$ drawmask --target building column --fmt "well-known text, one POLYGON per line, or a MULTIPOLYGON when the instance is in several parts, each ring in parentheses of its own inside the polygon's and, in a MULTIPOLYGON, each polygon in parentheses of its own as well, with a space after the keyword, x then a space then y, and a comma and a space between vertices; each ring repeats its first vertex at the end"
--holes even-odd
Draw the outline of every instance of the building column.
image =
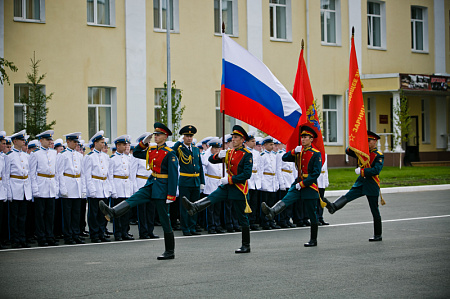
POLYGON ((352 26, 355 30, 354 42, 355 40, 355 49, 357 57, 357 61, 359 62, 359 73, 363 75, 363 68, 361 54, 362 56, 362 30, 364 30, 362 27, 362 13, 361 8, 362 10, 361 0, 348 0, 349 18, 349 50, 351 46, 352 26))
POLYGON ((436 118, 435 116, 436 122, 436 149, 447 149, 448 145, 447 136, 448 138, 447 125, 447 102, 446 97, 435 97, 436 109, 436 118))
POLYGON ((446 42, 445 25, 445 16, 446 12, 445 9, 444 0, 434 0, 434 38, 435 60, 435 67, 434 74, 446 74, 446 47, 445 40, 446 42))
POLYGON ((400 109, 400 93, 399 91, 391 93, 393 94, 393 134, 394 144, 396 144, 395 148, 394 148, 393 152, 403 152, 403 150, 401 146, 402 143, 401 138, 401 129, 399 117, 395 112, 396 110, 400 109))
POLYGON ((134 139, 147 130, 147 108, 146 87, 147 89, 146 70, 147 66, 146 61, 146 0, 125 0, 125 24, 126 46, 126 119, 127 128, 126 132, 134 139))
MULTIPOLYGON (((1 1, 0 10, 0 57, 4 57, 4 5, 3 1, 1 1)), ((1 83, 0 86, 0 129, 3 130, 5 126, 4 121, 4 92, 4 87, 1 83)), ((13 128, 14 130, 14 125, 13 128)))

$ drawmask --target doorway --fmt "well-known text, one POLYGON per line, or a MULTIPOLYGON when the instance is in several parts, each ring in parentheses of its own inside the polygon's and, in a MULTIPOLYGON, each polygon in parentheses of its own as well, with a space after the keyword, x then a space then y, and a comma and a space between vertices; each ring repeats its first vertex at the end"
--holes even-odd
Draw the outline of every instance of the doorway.
POLYGON ((404 159, 404 165, 407 166, 411 166, 411 162, 416 162, 420 161, 419 150, 419 127, 418 116, 411 116, 410 130, 407 135, 406 147, 404 159))

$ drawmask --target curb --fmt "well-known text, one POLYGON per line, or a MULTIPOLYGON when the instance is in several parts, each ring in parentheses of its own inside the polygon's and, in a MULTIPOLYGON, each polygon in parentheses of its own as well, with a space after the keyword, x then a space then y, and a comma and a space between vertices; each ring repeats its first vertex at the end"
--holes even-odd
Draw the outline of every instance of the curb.
MULTIPOLYGON (((386 194, 398 193, 409 192, 433 191, 446 190, 450 190, 450 184, 444 184, 440 185, 431 185, 415 186, 395 187, 381 188, 381 192, 383 195, 386 194)), ((329 191, 325 190, 325 196, 338 196, 346 194, 349 190, 337 190, 329 191)))

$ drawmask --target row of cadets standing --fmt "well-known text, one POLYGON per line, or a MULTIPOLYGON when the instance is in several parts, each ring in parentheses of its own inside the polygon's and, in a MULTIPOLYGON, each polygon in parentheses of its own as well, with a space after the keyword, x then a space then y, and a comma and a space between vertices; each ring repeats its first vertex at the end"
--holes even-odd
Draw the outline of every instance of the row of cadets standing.
MULTIPOLYGON (((133 184, 131 176, 131 160, 127 153, 127 147, 129 147, 131 142, 129 135, 123 135, 113 139, 116 149, 115 154, 111 156, 109 164, 109 171, 108 178, 111 188, 111 193, 112 205, 114 206, 131 197, 133 189, 133 184)), ((128 235, 129 221, 129 213, 125 213, 122 217, 113 220, 113 233, 116 241, 129 240, 134 240, 134 238, 128 235)))
POLYGON ((88 202, 88 218, 89 233, 92 243, 109 242, 109 239, 105 238, 106 220, 99 209, 99 201, 108 204, 108 199, 111 194, 111 187, 108 178, 110 158, 107 154, 103 152, 105 136, 103 136, 104 132, 101 130, 91 137, 90 142, 93 147, 92 151, 87 155, 85 157, 84 165, 86 186, 88 202))
POLYGON ((83 155, 77 151, 77 146, 79 145, 81 133, 77 132, 64 135, 68 147, 57 156, 57 176, 59 184, 59 197, 61 198, 62 214, 62 230, 64 237, 65 244, 84 244, 81 234, 82 234, 80 223, 81 218, 85 219, 85 208, 82 210, 82 205, 86 206, 85 200, 86 196, 86 187, 84 178, 81 177, 82 169, 83 155))
POLYGON ((3 215, 4 211, 7 206, 7 190, 4 177, 5 177, 5 155, 4 151, 6 147, 6 132, 4 131, 0 131, 0 249, 4 249, 6 248, 2 243, 1 237, 2 239, 1 233, 4 231, 2 230, 3 224, 3 215))
POLYGON ((160 260, 175 259, 175 240, 169 216, 168 208, 167 204, 176 200, 176 191, 178 183, 178 163, 177 158, 173 150, 166 145, 166 139, 173 133, 164 124, 158 123, 154 124, 155 131, 143 139, 135 148, 133 152, 133 156, 140 159, 145 159, 152 171, 152 173, 145 185, 129 198, 121 202, 117 205, 111 208, 103 201, 99 201, 99 206, 102 212, 108 220, 120 217, 128 212, 133 207, 149 201, 154 201, 164 233, 165 250, 163 254, 156 259, 160 260), (155 136, 155 140, 156 146, 148 146, 153 135, 155 136))
MULTIPOLYGON (((179 134, 183 136, 183 141, 177 141, 172 147, 178 159, 179 165, 179 197, 182 198, 184 196, 193 202, 194 202, 200 199, 200 190, 203 190, 205 186, 205 181, 201 157, 199 149, 192 143, 194 134, 197 134, 197 129, 191 125, 187 125, 180 129, 179 134)), ((197 215, 190 216, 182 205, 180 205, 180 216, 181 228, 184 236, 198 235, 202 234, 196 231, 197 215)))
POLYGON ((249 139, 246 143, 247 149, 252 153, 253 161, 252 170, 252 174, 248 182, 249 189, 248 198, 248 202, 252 212, 248 215, 249 217, 250 226, 251 230, 259 230, 261 229, 259 225, 260 221, 259 213, 260 209, 259 195, 259 191, 261 188, 261 175, 260 177, 261 169, 261 165, 260 161, 261 157, 261 153, 256 149, 257 145, 256 137, 254 132, 248 132, 249 139))
MULTIPOLYGON (((155 213, 156 207, 154 201, 148 201, 137 206, 138 227, 140 239, 153 239, 160 237, 154 233, 155 213)), ((143 159, 136 158, 132 155, 131 173, 131 177, 134 178, 133 190, 133 194, 137 192, 141 188, 145 185, 148 179, 151 175, 152 171, 146 167, 146 161, 143 159)), ((148 136, 152 134, 148 132, 145 132, 136 139, 136 142, 139 143, 144 140, 148 136)), ((152 147, 157 144, 151 144, 152 147)), ((133 151, 138 145, 136 144, 133 151)))

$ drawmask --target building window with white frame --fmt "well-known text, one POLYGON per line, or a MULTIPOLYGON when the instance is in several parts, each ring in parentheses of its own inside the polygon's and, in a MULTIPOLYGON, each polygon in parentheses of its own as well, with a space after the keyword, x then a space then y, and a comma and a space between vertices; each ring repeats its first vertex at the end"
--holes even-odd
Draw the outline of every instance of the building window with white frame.
POLYGON ((341 41, 340 38, 340 0, 321 0, 321 34, 321 38, 322 44, 339 45, 341 41))
POLYGON ((364 105, 366 113, 367 130, 369 130, 375 132, 376 130, 376 110, 375 112, 376 106, 376 99, 373 97, 368 97, 364 105))
POLYGON ((371 48, 381 48, 381 49, 385 48, 385 32, 386 28, 385 21, 385 3, 376 1, 367 1, 367 23, 368 29, 368 46, 371 48))
POLYGON ((115 0, 87 0, 87 22, 89 25, 108 26, 115 26, 115 0))
POLYGON ((341 125, 338 121, 340 113, 339 114, 340 101, 340 97, 336 95, 323 95, 323 131, 324 143, 331 144, 337 144, 339 140, 339 129, 341 125))
MULTIPOLYGON (((222 136, 223 132, 223 115, 220 110, 221 91, 216 91, 215 95, 216 117, 216 136, 222 136)), ((235 118, 227 115, 225 115, 225 134, 231 133, 232 131, 233 126, 236 125, 237 122, 235 118)))
POLYGON ((430 142, 430 112, 429 101, 426 99, 422 99, 421 102, 421 122, 422 126, 421 127, 422 143, 425 144, 429 144, 430 142))
POLYGON ((37 22, 45 22, 45 0, 14 0, 14 21, 37 22))
MULTIPOLYGON (((162 109, 163 105, 163 98, 166 94, 167 93, 167 89, 163 88, 156 88, 155 90, 154 105, 154 118, 155 122, 161 122, 162 120, 163 113, 168 110, 163 111, 162 109)), ((175 89, 175 98, 179 97, 181 93, 181 89, 175 89)))
POLYGON ((167 27, 166 22, 167 1, 169 2, 170 24, 170 32, 179 32, 178 23, 178 0, 153 0, 153 15, 154 31, 161 32, 166 32, 167 27))
POLYGON ((100 130, 104 130, 104 135, 112 140, 113 136, 112 135, 112 124, 113 92, 114 88, 102 87, 88 87, 88 126, 89 138, 93 135, 100 130))
POLYGON ((428 51, 428 39, 427 10, 425 7, 411 6, 411 49, 414 51, 418 51, 422 52, 424 51, 428 51))
POLYGON ((291 0, 270 0, 269 5, 270 13, 270 34, 271 40, 279 40, 290 41, 292 37, 291 30, 291 0))
POLYGON ((222 23, 224 23, 225 29, 225 34, 233 36, 238 36, 238 4, 237 0, 214 0, 214 26, 215 34, 222 34, 222 23))
MULTIPOLYGON (((28 84, 14 84, 14 131, 16 132, 21 130, 25 128, 26 118, 26 113, 32 113, 32 110, 28 111, 26 106, 21 102, 21 98, 30 96, 30 88, 28 84)), ((42 93, 45 94, 45 85, 39 85, 42 93)), ((44 123, 40 125, 45 125, 45 121, 43 121, 44 123)))

